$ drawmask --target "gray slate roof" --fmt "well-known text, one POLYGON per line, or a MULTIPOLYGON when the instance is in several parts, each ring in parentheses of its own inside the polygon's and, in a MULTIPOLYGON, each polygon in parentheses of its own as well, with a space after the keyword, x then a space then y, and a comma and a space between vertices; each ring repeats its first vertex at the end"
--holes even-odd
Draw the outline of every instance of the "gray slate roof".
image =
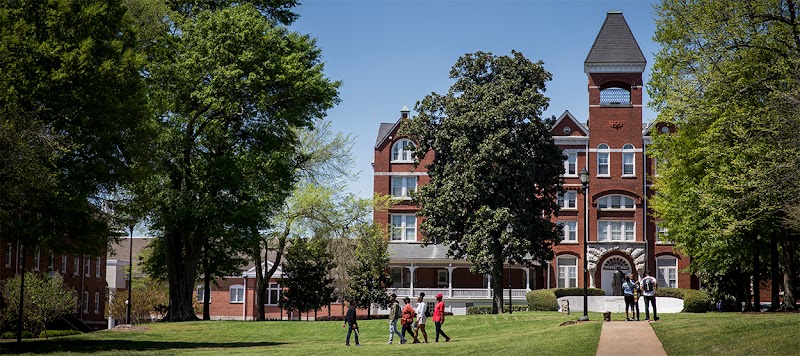
POLYGON ((446 254, 449 246, 441 244, 430 244, 423 248, 421 244, 413 243, 391 243, 388 247, 388 252, 390 259, 397 260, 445 260, 449 259, 446 254))
POLYGON ((397 123, 381 123, 379 128, 375 146, 378 147, 384 140, 391 131, 392 129, 396 124, 397 123))
POLYGON ((646 60, 623 15, 621 12, 608 12, 606 19, 602 26, 586 59, 584 64, 646 64, 646 60))

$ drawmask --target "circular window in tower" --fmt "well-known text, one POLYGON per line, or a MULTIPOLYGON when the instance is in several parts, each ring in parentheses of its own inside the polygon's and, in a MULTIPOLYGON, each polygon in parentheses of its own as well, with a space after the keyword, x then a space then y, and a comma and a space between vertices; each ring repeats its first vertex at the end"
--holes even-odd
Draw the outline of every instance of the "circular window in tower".
POLYGON ((563 129, 563 132, 567 134, 569 134, 572 130, 569 126, 565 126, 563 129))
POLYGON ((664 125, 661 129, 661 132, 667 134, 665 133, 669 133, 669 127, 665 126, 664 125))

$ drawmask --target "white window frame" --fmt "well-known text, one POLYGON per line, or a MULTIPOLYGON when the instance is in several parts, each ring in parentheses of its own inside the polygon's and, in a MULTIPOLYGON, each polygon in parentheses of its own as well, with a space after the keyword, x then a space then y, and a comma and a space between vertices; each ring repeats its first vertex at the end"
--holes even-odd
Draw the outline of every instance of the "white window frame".
POLYGON ((100 294, 99 292, 95 292, 95 303, 94 312, 95 314, 99 314, 99 309, 100 301, 99 296, 100 298, 100 294))
POLYGON ((567 191, 563 193, 558 193, 557 198, 557 202, 561 210, 577 210, 577 191, 567 191))
POLYGON ((577 275, 578 257, 570 255, 565 255, 557 257, 557 288, 574 288, 578 286, 577 275), (567 260, 574 260, 574 264, 566 264, 562 261, 567 260))
POLYGON ((636 241, 636 221, 616 220, 599 220, 597 226, 597 235, 598 241, 636 241), (616 231, 618 232, 619 238, 614 237, 616 231))
POLYGON ((7 246, 6 256, 5 267, 10 268, 12 264, 13 252, 13 245, 10 243, 8 243, 7 246))
MULTIPOLYGON (((202 303, 203 303, 203 299, 205 291, 204 290, 204 285, 200 284, 196 286, 196 301, 202 303)), ((209 303, 211 303, 212 295, 209 295, 209 303)))
POLYGON ((562 231, 563 237, 560 243, 578 243, 577 238, 577 220, 565 220, 561 221, 558 221, 558 224, 562 225, 562 231))
POLYGON ((622 151, 622 177, 635 177, 635 147, 631 144, 624 144, 622 151), (630 173, 625 172, 629 168, 630 173))
POLYGON ((656 222, 656 243, 659 244, 666 244, 669 242, 664 241, 663 237, 669 236, 669 232, 668 229, 663 222, 656 222))
POLYGON ((73 275, 77 276, 80 272, 80 257, 74 257, 74 268, 73 275))
POLYGON ((407 138, 403 138, 398 140, 393 144, 391 152, 391 158, 390 163, 413 163, 413 153, 415 146, 413 142, 407 138))
POLYGON ((38 271, 40 270, 41 254, 39 247, 36 247, 34 255, 34 271, 38 271))
POLYGON ((577 152, 566 152, 567 158, 564 162, 564 170, 563 177, 578 177, 577 164, 577 152))
POLYGON ((66 274, 67 270, 67 257, 66 255, 62 255, 62 259, 61 264, 62 269, 61 273, 64 274, 66 274))
POLYGON ((229 303, 234 304, 239 304, 244 303, 244 296, 245 290, 244 285, 239 284, 233 285, 229 287, 229 303))
POLYGON ((391 176, 391 193, 394 198, 405 199, 411 199, 409 192, 412 191, 416 191, 418 183, 418 176, 391 176), (413 188, 409 185, 413 184, 413 188), (395 189, 399 189, 398 193, 395 189))
POLYGON ((661 256, 656 258, 656 265, 657 275, 656 277, 659 288, 679 288, 678 279, 678 259, 673 256, 661 256), (666 278, 669 277, 669 280, 666 278))
POLYGON ((402 242, 417 241, 417 228, 418 224, 416 215, 412 214, 390 214, 390 220, 391 228, 390 241, 395 242, 402 242), (409 227, 409 222, 413 217, 414 227, 409 227), (396 216, 399 220, 399 225, 396 224, 396 216))
POLYGON ((611 165, 610 158, 610 147, 606 144, 599 144, 597 150, 597 177, 610 177, 610 169, 611 165), (602 173, 604 171, 607 173, 602 173))
POLYGON ((88 256, 84 256, 84 274, 86 277, 90 277, 91 275, 91 258, 88 256))
POLYGON ((89 293, 88 291, 84 291, 83 305, 83 309, 84 313, 88 313, 89 311, 89 293))
POLYGON ((54 255, 52 251, 49 251, 49 262, 48 267, 50 271, 54 270, 54 255))
POLYGON ((274 283, 270 282, 267 287, 266 295, 264 299, 266 305, 271 306, 277 306, 282 294, 282 290, 279 283, 274 283), (272 300, 272 291, 276 292, 275 299, 276 300, 272 300))
POLYGON ((100 276, 101 278, 101 259, 99 256, 96 260, 95 272, 95 276, 99 278, 100 276))
POLYGON ((438 270, 437 271, 437 286, 444 286, 448 285, 449 271, 445 269, 440 269, 438 270))
POLYGON ((635 210, 636 206, 635 199, 624 195, 615 194, 613 195, 607 195, 602 197, 598 199, 597 207, 601 210, 635 210), (614 200, 618 200, 618 204, 616 204, 619 207, 614 207, 615 203, 614 200))

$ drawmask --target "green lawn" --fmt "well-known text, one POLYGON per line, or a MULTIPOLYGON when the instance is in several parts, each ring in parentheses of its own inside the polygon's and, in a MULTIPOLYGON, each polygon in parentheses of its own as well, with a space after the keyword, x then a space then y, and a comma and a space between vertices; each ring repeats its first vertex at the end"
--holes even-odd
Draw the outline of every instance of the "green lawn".
POLYGON ((736 355, 800 355, 800 313, 756 314, 724 313, 707 313, 705 314, 663 314, 659 322, 651 324, 668 355, 710 355, 717 354, 729 356, 736 355))
MULTIPOLYGON (((564 316, 554 312, 518 312, 511 315, 481 315, 448 317, 444 329, 453 340, 448 343, 433 343, 435 333, 432 322, 428 333, 430 344, 400 344, 388 345, 388 326, 385 320, 360 321, 362 347, 344 347, 345 330, 341 326, 341 322, 308 322, 304 321, 262 322, 216 321, 177 323, 161 323, 146 325, 147 331, 133 332, 104 331, 55 339, 27 341, 19 345, 12 342, 0 342, 0 354, 15 353, 48 354, 71 353, 93 353, 110 355, 127 354, 201 354, 212 355, 277 353, 293 355, 342 354, 402 354, 449 355, 486 354, 509 355, 531 354, 544 355, 595 355, 602 324, 597 321, 582 324, 559 327, 562 322, 576 319, 579 315, 564 316)), ((589 313, 592 320, 602 320, 600 314, 589 313)))

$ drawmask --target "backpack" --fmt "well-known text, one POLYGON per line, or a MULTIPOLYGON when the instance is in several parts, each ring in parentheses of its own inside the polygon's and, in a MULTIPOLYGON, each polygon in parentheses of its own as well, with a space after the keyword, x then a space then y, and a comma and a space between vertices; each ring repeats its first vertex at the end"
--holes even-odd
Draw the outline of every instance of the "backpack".
POLYGON ((431 317, 431 305, 426 303, 426 308, 424 313, 425 317, 431 317))
POLYGON ((394 319, 401 319, 402 317, 402 312, 398 302, 394 302, 396 303, 393 303, 393 310, 395 314, 394 317, 394 319))
POLYGON ((654 285, 651 277, 648 277, 644 279, 642 283, 642 288, 644 292, 652 292, 654 289, 654 285))

